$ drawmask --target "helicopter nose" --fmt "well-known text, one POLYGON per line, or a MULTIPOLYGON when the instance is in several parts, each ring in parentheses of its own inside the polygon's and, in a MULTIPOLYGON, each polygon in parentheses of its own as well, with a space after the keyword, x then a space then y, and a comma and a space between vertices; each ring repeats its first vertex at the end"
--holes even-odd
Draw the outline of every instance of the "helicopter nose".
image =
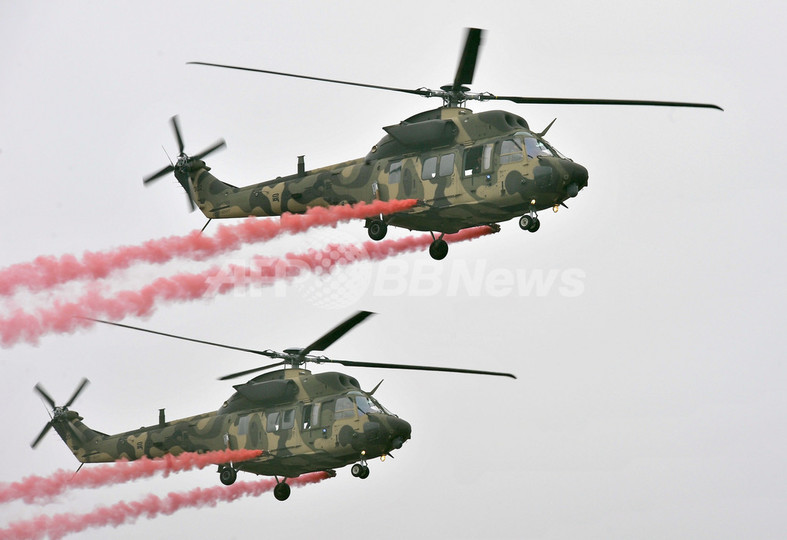
POLYGON ((578 194, 579 190, 588 185, 588 170, 583 166, 568 160, 565 164, 568 177, 565 186, 566 194, 570 197, 574 197, 578 194))
POLYGON ((411 438, 411 425, 407 422, 399 418, 393 417, 389 419, 389 427, 391 435, 391 445, 392 449, 397 449, 401 448, 405 441, 411 438))

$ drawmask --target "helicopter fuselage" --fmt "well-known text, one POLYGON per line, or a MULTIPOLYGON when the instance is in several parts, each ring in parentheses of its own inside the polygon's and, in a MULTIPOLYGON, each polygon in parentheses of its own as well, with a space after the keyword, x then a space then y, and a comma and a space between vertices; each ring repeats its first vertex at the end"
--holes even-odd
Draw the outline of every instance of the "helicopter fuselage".
POLYGON ((386 224, 416 230, 450 233, 469 227, 503 222, 518 216, 557 206, 587 186, 588 174, 586 169, 563 156, 539 135, 532 132, 523 118, 504 111, 473 112, 461 107, 442 107, 413 116, 398 125, 384 127, 387 134, 365 157, 309 171, 302 167, 296 174, 239 188, 218 180, 202 160, 195 159, 174 170, 178 179, 191 184, 190 197, 208 218, 231 218, 249 216, 276 216, 284 212, 301 213, 312 207, 381 200, 416 199, 422 202, 412 209, 386 217, 386 224))
POLYGON ((262 450, 262 454, 253 460, 234 464, 235 469, 263 475, 295 477, 308 472, 328 470, 382 456, 401 447, 411 434, 410 424, 388 412, 369 394, 363 391, 353 377, 334 372, 313 374, 307 370, 298 368, 266 373, 246 383, 235 386, 236 392, 217 411, 168 422, 161 418, 159 424, 113 435, 104 434, 88 428, 76 412, 65 410, 55 415, 52 425, 80 462, 90 463, 160 457, 167 454, 177 455, 183 452, 204 452, 229 449, 262 450))

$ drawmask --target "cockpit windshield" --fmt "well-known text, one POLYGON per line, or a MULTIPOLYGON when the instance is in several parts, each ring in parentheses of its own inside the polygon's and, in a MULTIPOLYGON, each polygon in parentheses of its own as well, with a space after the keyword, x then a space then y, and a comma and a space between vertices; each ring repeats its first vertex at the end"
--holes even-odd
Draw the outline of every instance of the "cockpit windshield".
POLYGON ((373 398, 362 395, 357 393, 353 393, 352 396, 355 400, 360 415, 372 413, 382 413, 386 412, 382 406, 373 398))
POLYGON ((551 156, 563 158, 565 157, 548 143, 542 139, 539 139, 528 132, 518 132, 516 135, 524 137, 525 149, 528 158, 535 158, 539 156, 551 156))
POLYGON ((526 150, 528 157, 533 158, 540 156, 552 156, 554 155, 550 149, 542 142, 533 137, 525 137, 525 144, 526 150))

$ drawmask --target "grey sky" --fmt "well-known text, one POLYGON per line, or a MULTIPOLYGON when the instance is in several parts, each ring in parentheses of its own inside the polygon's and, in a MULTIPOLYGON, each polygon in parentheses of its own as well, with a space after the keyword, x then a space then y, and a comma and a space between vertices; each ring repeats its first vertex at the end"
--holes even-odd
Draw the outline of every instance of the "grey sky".
MULTIPOLYGON (((177 149, 167 119, 179 113, 188 151, 196 152, 223 136, 229 147, 208 160, 216 177, 238 186, 295 172, 297 154, 312 168, 365 155, 387 126, 440 103, 400 94, 184 65, 193 59, 410 88, 451 82, 467 25, 487 29, 472 89, 496 94, 707 101, 726 111, 475 104, 474 111, 503 108, 524 116, 535 130, 558 118, 547 137, 557 148, 589 169, 589 187, 557 214, 542 212, 538 234, 523 233, 512 220, 494 237, 452 246, 446 261, 435 263, 423 252, 339 272, 334 278, 162 307, 150 318, 125 322, 246 347, 279 349, 306 344, 357 308, 380 313, 329 349, 335 357, 513 371, 519 380, 352 370, 366 390, 386 378, 376 396, 413 425, 413 437, 390 461, 372 463, 368 480, 353 479, 347 470, 321 485, 297 489, 285 504, 266 496, 119 527, 113 537, 292 535, 464 538, 778 538, 784 534, 787 476, 785 461, 784 227, 779 205, 785 197, 783 140, 785 79, 781 69, 787 8, 777 2, 500 2, 483 8, 478 2, 337 2, 333 3, 203 2, 56 3, 11 1, 0 3, 0 180, 5 198, 0 268, 45 254, 83 253, 190 231, 204 224, 172 177, 144 189, 141 178, 165 165, 177 149), (539 289, 515 286, 521 277, 556 281, 539 289)), ((233 391, 215 377, 256 365, 255 357, 104 327, 2 350, 2 482, 78 465, 54 433, 33 452, 28 445, 49 418, 31 389, 38 380, 62 402, 84 375, 93 381, 74 407, 94 429, 112 433, 154 423, 162 406, 170 419, 216 409, 233 391)), ((43 510, 19 504, 0 507, 0 524, 42 512, 87 511, 96 504, 217 484, 215 470, 206 470, 95 491, 75 492, 43 510)), ((255 253, 276 254, 367 238, 360 222, 247 248, 223 258, 241 262, 255 253)), ((114 283, 136 287, 159 275, 205 268, 205 263, 180 262, 125 271, 114 283)), ((80 537, 105 538, 108 530, 97 528, 80 537)), ((16 304, 48 301, 22 295, 16 304)))

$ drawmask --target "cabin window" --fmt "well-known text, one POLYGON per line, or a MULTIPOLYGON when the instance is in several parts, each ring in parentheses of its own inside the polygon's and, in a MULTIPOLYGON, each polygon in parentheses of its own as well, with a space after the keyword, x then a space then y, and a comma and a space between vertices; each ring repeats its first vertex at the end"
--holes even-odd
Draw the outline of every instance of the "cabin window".
POLYGON ((302 430, 306 430, 318 427, 319 425, 321 403, 311 403, 313 404, 308 404, 303 407, 302 416, 302 430))
POLYGON ((502 140, 500 147, 500 165, 523 160, 523 148, 521 139, 517 138, 502 140))
POLYGON ((274 432, 282 430, 290 429, 294 426, 295 410, 293 409, 289 409, 282 412, 276 411, 267 414, 266 419, 266 432, 274 432))
POLYGON ((439 176, 440 177, 450 176, 454 170, 455 155, 451 153, 449 154, 445 154, 439 157, 435 156, 429 157, 423 160, 422 171, 422 180, 428 180, 433 179, 439 176))
POLYGON ((277 411, 266 414, 266 432, 274 432, 279 430, 279 425, 280 413, 277 411))
POLYGON ((493 145, 494 144, 490 143, 482 146, 471 147, 465 151, 464 160, 464 176, 470 176, 489 170, 491 166, 491 160, 493 145))
POLYGON ((348 418, 353 418, 355 415, 355 409, 352 400, 348 397, 341 397, 336 400, 335 409, 335 420, 338 420, 348 418))
POLYGON ((422 171, 422 179, 427 180, 435 178, 437 173, 437 164, 438 158, 433 156, 433 157, 426 158, 423 162, 422 171))
POLYGON ((448 154, 445 154, 440 157, 438 175, 440 177, 449 176, 453 173, 454 167, 455 155, 452 153, 448 154))
POLYGON ((402 160, 390 162, 389 173, 389 184, 398 184, 401 180, 402 164, 402 160))
POLYGON ((282 412, 281 417, 281 424, 279 429, 283 430, 290 429, 294 426, 295 413, 295 409, 289 409, 282 412))
POLYGON ((250 420, 250 415, 246 415, 239 418, 238 429, 238 435, 245 435, 248 433, 248 429, 250 420))

